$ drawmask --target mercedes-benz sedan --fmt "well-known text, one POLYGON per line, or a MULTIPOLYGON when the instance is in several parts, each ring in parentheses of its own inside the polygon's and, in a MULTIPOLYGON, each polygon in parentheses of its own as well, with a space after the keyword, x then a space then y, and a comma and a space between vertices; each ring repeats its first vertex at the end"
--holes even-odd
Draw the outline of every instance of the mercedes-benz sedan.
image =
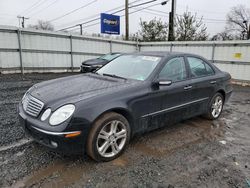
POLYGON ((52 149, 68 153, 86 153, 96 161, 109 161, 121 155, 129 141, 135 134, 142 133, 172 124, 185 119, 200 115, 203 115, 209 119, 215 119, 219 117, 222 111, 224 103, 227 101, 232 92, 232 87, 230 83, 231 78, 229 74, 221 71, 215 66, 202 57, 196 55, 181 53, 155 52, 141 52, 121 55, 94 73, 81 74, 52 80, 43 82, 35 85, 27 91, 19 105, 19 115, 21 124, 28 133, 38 142, 52 149))

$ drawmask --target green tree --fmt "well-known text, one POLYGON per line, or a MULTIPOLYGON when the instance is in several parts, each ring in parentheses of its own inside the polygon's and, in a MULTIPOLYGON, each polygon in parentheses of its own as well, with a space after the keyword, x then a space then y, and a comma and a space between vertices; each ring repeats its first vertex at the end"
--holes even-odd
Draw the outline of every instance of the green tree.
POLYGON ((168 25, 159 19, 153 18, 155 19, 148 21, 150 22, 140 20, 140 28, 139 35, 142 41, 165 41, 167 40, 168 26, 168 25))
POLYGON ((199 41, 206 40, 208 39, 207 28, 203 22, 203 18, 198 19, 196 16, 196 15, 197 14, 193 15, 189 12, 184 12, 184 14, 179 16, 177 16, 176 22, 176 26, 175 39, 179 41, 199 41))

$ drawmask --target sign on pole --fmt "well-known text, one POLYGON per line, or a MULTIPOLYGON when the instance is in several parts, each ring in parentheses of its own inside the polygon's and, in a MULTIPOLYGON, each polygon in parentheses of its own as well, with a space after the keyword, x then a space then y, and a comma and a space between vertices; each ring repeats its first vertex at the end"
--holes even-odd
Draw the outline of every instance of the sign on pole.
POLYGON ((113 15, 109 14, 101 13, 101 33, 112 34, 119 35, 120 33, 120 16, 113 15))

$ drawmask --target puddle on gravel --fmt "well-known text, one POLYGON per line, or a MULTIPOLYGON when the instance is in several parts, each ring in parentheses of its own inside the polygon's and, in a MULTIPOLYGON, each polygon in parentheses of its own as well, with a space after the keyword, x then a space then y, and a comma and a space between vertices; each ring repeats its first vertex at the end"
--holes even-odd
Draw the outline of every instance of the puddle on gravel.
POLYGON ((80 180, 87 181, 88 177, 88 173, 90 169, 88 164, 81 164, 79 165, 73 162, 68 164, 67 162, 63 161, 58 161, 44 168, 42 168, 35 172, 29 176, 18 182, 14 185, 11 187, 15 188, 26 187, 31 187, 35 185, 37 187, 46 187, 44 188, 53 187, 67 187, 80 180))
POLYGON ((191 145, 198 144, 206 140, 213 141, 221 137, 225 137, 225 121, 221 120, 212 121, 206 120, 202 118, 192 118, 194 119, 187 120, 175 125, 171 126, 170 128, 166 128, 161 130, 157 130, 151 133, 146 134, 144 139, 142 139, 131 144, 134 151, 139 151, 143 154, 155 157, 161 157, 165 155, 170 154, 179 150, 179 149, 187 147, 191 145))
POLYGON ((110 162, 112 162, 112 165, 120 167, 124 167, 128 165, 128 162, 127 158, 123 157, 125 156, 123 155, 118 158, 110 162))

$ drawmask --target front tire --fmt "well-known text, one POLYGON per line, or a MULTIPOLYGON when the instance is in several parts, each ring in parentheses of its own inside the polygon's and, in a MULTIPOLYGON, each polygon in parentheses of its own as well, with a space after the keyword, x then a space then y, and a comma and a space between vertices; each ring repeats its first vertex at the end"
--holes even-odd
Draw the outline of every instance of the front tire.
POLYGON ((130 127, 128 122, 126 118, 119 114, 117 113, 111 112, 106 114, 105 114, 98 118, 93 125, 88 136, 87 147, 87 154, 92 158, 97 161, 110 161, 120 156, 124 150, 129 141, 130 137, 130 127))
POLYGON ((219 118, 222 112, 224 104, 224 98, 221 93, 216 93, 212 98, 209 104, 208 109, 208 113, 204 116, 208 119, 213 120, 219 118))

